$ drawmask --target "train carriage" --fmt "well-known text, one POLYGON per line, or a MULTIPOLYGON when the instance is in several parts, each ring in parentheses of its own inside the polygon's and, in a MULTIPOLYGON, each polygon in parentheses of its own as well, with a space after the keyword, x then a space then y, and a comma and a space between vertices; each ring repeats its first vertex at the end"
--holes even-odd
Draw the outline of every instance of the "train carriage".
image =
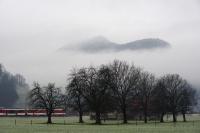
MULTIPOLYGON (((0 116, 46 116, 46 110, 44 109, 14 109, 0 108, 0 116)), ((65 116, 65 112, 64 109, 54 109, 52 116, 65 116)))

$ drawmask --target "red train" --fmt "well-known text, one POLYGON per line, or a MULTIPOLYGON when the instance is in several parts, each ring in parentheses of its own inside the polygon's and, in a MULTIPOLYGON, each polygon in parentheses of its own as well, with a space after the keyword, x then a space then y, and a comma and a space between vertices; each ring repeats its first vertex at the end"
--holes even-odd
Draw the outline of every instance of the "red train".
MULTIPOLYGON (((12 109, 0 108, 0 116, 46 116, 46 110, 44 109, 12 109)), ((52 115, 53 116, 65 116, 65 112, 64 109, 54 109, 54 111, 52 115)))

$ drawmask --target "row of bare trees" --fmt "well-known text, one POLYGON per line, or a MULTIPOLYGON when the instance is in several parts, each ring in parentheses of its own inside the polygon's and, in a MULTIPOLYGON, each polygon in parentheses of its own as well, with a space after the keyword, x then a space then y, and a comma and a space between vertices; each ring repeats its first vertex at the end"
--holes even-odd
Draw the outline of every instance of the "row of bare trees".
POLYGON ((173 121, 176 122, 176 117, 178 113, 182 113, 184 121, 186 121, 185 114, 190 111, 196 100, 195 97, 195 90, 188 84, 186 80, 182 79, 179 75, 175 74, 169 74, 162 77, 157 80, 154 75, 148 72, 144 71, 140 68, 123 61, 115 60, 113 63, 96 67, 92 67, 76 69, 73 69, 70 74, 68 80, 68 84, 66 87, 66 93, 64 94, 61 93, 60 89, 55 87, 54 84, 50 84, 46 87, 41 87, 36 83, 34 84, 34 88, 30 93, 30 100, 32 105, 36 107, 43 108, 47 109, 48 123, 51 123, 51 114, 53 113, 53 109, 60 107, 67 106, 73 109, 79 113, 79 122, 82 123, 83 119, 82 117, 85 112, 91 112, 95 113, 95 120, 97 124, 101 124, 102 115, 107 113, 114 112, 120 112, 123 117, 123 123, 127 123, 127 112, 131 110, 136 110, 143 115, 144 121, 147 124, 148 117, 152 115, 160 116, 160 121, 163 122, 164 120, 163 118, 165 114, 170 112, 173 116, 173 121))

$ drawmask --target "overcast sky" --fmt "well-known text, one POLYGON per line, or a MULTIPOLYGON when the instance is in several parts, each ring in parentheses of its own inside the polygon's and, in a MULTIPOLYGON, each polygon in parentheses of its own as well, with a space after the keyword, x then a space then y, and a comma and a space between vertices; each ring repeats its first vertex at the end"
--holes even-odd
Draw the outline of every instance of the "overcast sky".
POLYGON ((0 0, 0 61, 11 73, 22 73, 30 85, 34 81, 38 81, 44 84, 48 82, 56 82, 58 86, 64 86, 66 81, 67 75, 72 67, 86 66, 91 64, 96 65, 103 63, 107 63, 115 59, 120 59, 132 62, 141 67, 156 74, 158 76, 168 73, 178 73, 182 76, 187 79, 193 84, 200 87, 200 70, 199 72, 200 64, 199 60, 200 54, 199 50, 200 48, 200 0, 0 0), (99 35, 104 36, 110 40, 115 42, 122 43, 145 38, 159 38, 169 42, 172 46, 171 49, 151 51, 107 53, 90 54, 67 52, 69 53, 58 53, 57 49, 66 45, 71 45, 75 42, 99 35))

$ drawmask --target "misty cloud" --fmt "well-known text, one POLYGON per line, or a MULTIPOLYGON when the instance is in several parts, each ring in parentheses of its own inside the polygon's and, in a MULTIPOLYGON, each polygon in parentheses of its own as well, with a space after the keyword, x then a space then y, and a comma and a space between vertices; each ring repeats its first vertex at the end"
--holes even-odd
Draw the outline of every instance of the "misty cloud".
POLYGON ((130 63, 133 62, 147 70, 152 72, 159 76, 168 73, 178 73, 193 84, 198 88, 200 87, 200 70, 199 72, 200 65, 199 61, 200 53, 199 51, 200 47, 200 4, 199 0, 110 0, 41 0, 0 0, 0 61, 8 70, 14 74, 19 73, 25 77, 31 87, 33 81, 39 81, 44 85, 50 82, 54 82, 58 85, 64 87, 66 84, 67 75, 73 67, 87 66, 92 64, 96 65, 108 63, 114 59, 126 60, 130 63), (130 50, 115 52, 108 52, 93 54, 92 55, 85 52, 75 52, 69 50, 64 52, 58 52, 56 50, 64 46, 70 47, 83 39, 93 37, 99 35, 104 35, 115 44, 125 44, 130 41, 138 40, 155 37, 170 42, 171 49, 159 49, 152 52, 151 50, 135 50, 134 52, 130 50))

